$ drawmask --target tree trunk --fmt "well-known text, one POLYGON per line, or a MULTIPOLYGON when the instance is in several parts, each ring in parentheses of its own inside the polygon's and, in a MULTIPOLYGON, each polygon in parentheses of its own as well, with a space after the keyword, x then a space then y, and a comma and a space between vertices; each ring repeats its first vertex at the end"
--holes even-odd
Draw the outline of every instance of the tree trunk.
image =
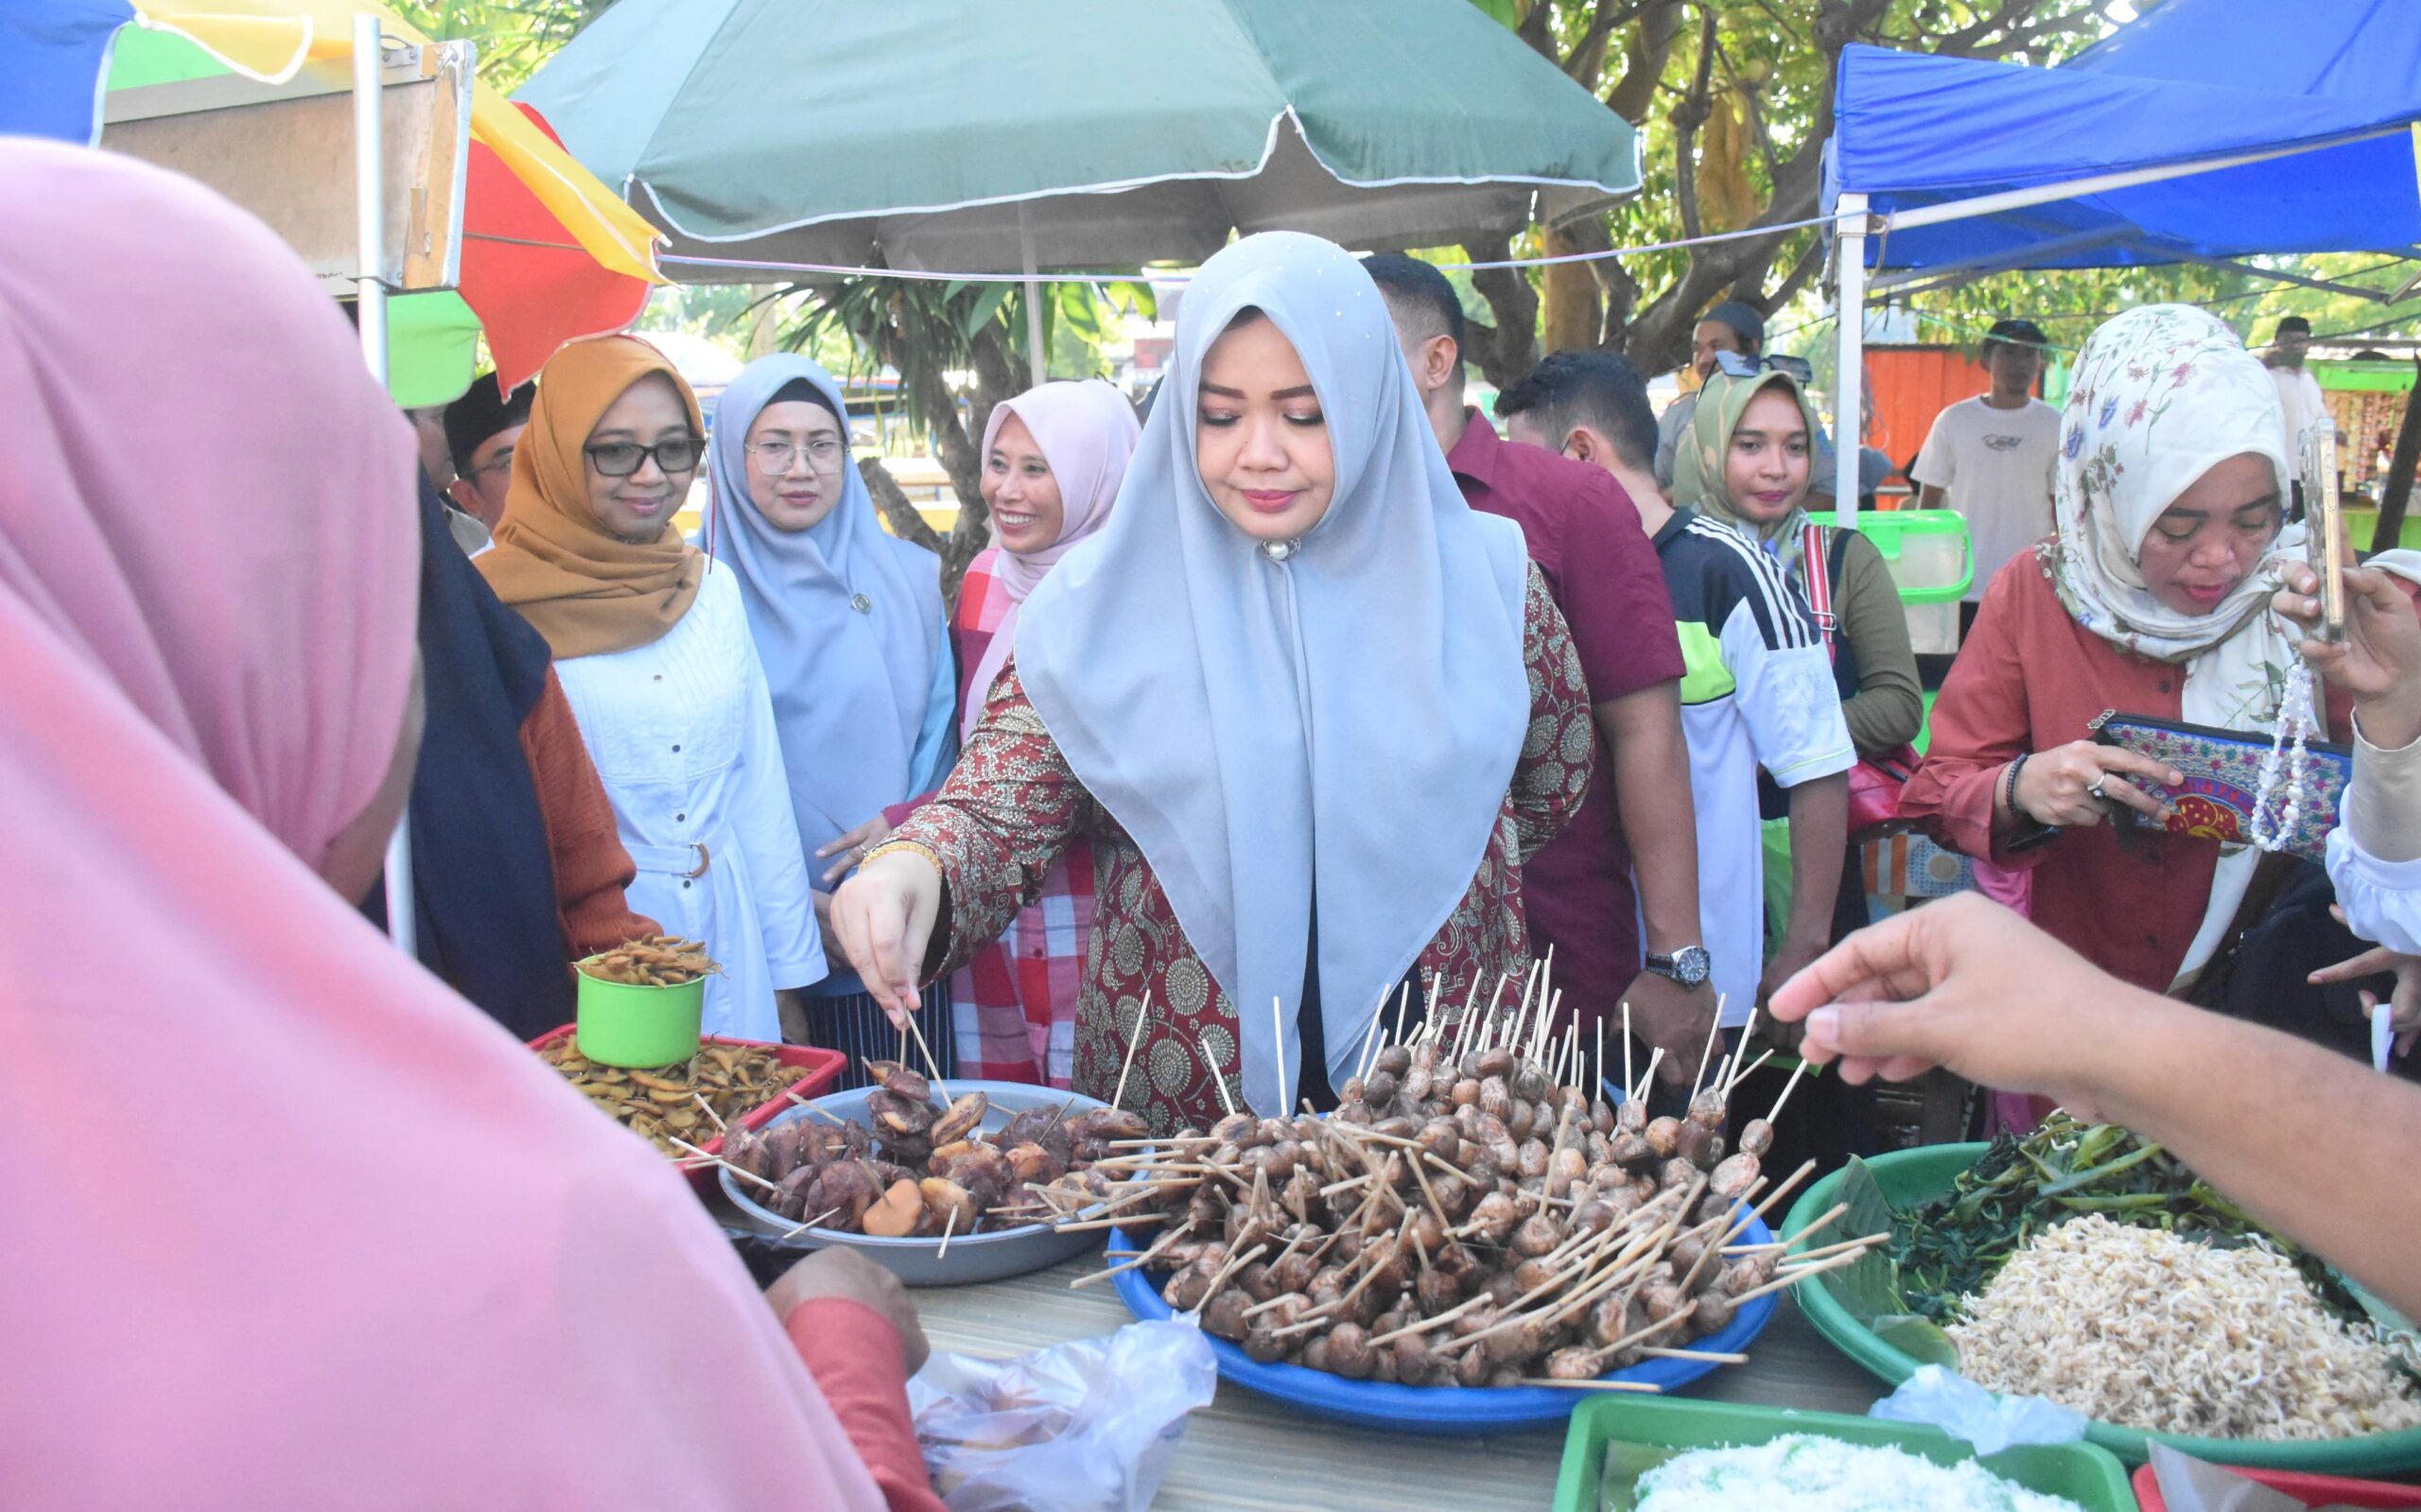
POLYGON ((895 536, 944 555, 947 542, 919 513, 880 458, 865 458, 858 462, 859 470, 877 507, 895 536))
MULTIPOLYGON (((1603 324, 1599 283, 1588 263, 1551 264, 1543 269, 1543 347, 1546 352, 1584 349, 1594 346, 1603 324)), ((1550 230, 1542 241, 1548 255, 1563 255, 1604 249, 1611 244, 1601 222, 1592 221, 1579 223, 1570 231, 1550 230)))
MULTIPOLYGON (((1472 272, 1472 283, 1496 318, 1493 327, 1471 326, 1472 351, 1465 354, 1466 360, 1477 362, 1489 383, 1501 388, 1510 385, 1538 362, 1539 294, 1521 269, 1483 269, 1472 272)), ((1466 259, 1476 263, 1508 260, 1512 253, 1508 238, 1497 237, 1465 244, 1466 259)))

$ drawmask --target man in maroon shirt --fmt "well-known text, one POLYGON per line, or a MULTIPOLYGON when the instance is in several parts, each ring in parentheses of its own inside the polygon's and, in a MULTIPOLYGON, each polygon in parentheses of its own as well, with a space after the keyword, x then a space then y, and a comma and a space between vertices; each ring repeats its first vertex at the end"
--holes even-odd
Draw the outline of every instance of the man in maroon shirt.
POLYGON ((1532 930, 1556 950, 1557 976, 1584 1023, 1628 1001, 1636 1033, 1667 1051, 1664 1077, 1686 1085, 1716 1010, 1699 930, 1696 828, 1678 685, 1684 669, 1662 567, 1630 500, 1605 472, 1540 448, 1507 444, 1463 400, 1463 314, 1451 284, 1433 266, 1391 254, 1364 262, 1385 296, 1437 438, 1470 505, 1516 521, 1569 626, 1589 685, 1602 745, 1591 785, 1567 828, 1524 867, 1524 897, 1532 930), (1638 921, 1644 919, 1647 955, 1641 955, 1638 921))

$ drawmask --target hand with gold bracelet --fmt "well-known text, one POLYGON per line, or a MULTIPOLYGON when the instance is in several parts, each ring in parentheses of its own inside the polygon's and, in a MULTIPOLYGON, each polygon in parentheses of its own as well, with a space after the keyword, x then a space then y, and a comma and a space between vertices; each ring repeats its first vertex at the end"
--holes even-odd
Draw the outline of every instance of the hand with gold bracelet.
POLYGON ((869 994, 898 1027, 918 1006, 919 981, 944 893, 939 858, 916 842, 892 840, 873 848, 857 871, 833 893, 829 913, 832 930, 869 994))

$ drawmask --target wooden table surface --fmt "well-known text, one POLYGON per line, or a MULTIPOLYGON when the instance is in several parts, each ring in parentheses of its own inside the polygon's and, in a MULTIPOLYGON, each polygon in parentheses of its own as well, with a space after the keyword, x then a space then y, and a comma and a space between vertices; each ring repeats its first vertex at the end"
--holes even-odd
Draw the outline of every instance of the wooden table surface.
MULTIPOLYGON (((1451 1512, 1550 1507, 1563 1447, 1563 1426, 1479 1437, 1436 1438, 1377 1431, 1314 1417, 1223 1381, 1213 1402, 1189 1418, 1184 1440, 1154 1503, 1155 1512, 1208 1512, 1211 1509, 1451 1512)), ((1097 1253, 1025 1277, 965 1287, 919 1289, 914 1295, 933 1348, 999 1358, 1107 1332, 1133 1319, 1106 1282, 1072 1291, 1068 1283, 1104 1263, 1097 1253)), ((1689 1397, 1861 1414, 1881 1395, 1881 1384, 1824 1342, 1786 1295, 1743 1365, 1717 1369, 1681 1393, 1689 1397)))

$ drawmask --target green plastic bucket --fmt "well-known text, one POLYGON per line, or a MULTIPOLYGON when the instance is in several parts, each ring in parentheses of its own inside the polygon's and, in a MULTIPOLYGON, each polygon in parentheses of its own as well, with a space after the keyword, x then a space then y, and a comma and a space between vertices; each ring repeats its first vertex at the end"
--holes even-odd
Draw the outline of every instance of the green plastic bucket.
MULTIPOLYGON (((1859 511, 1856 529, 1876 546, 1892 576, 1907 619, 1913 651, 1922 654, 1950 654, 1958 649, 1958 606, 1974 581, 1974 554, 1969 528, 1963 516, 1950 510, 1859 511)), ((1821 526, 1837 524, 1832 513, 1814 513, 1809 517, 1821 526)))
POLYGON ((575 1038, 580 1052, 597 1063, 626 1068, 653 1068, 687 1062, 700 1047, 705 980, 671 986, 631 985, 600 980, 582 970, 578 978, 575 1038))

